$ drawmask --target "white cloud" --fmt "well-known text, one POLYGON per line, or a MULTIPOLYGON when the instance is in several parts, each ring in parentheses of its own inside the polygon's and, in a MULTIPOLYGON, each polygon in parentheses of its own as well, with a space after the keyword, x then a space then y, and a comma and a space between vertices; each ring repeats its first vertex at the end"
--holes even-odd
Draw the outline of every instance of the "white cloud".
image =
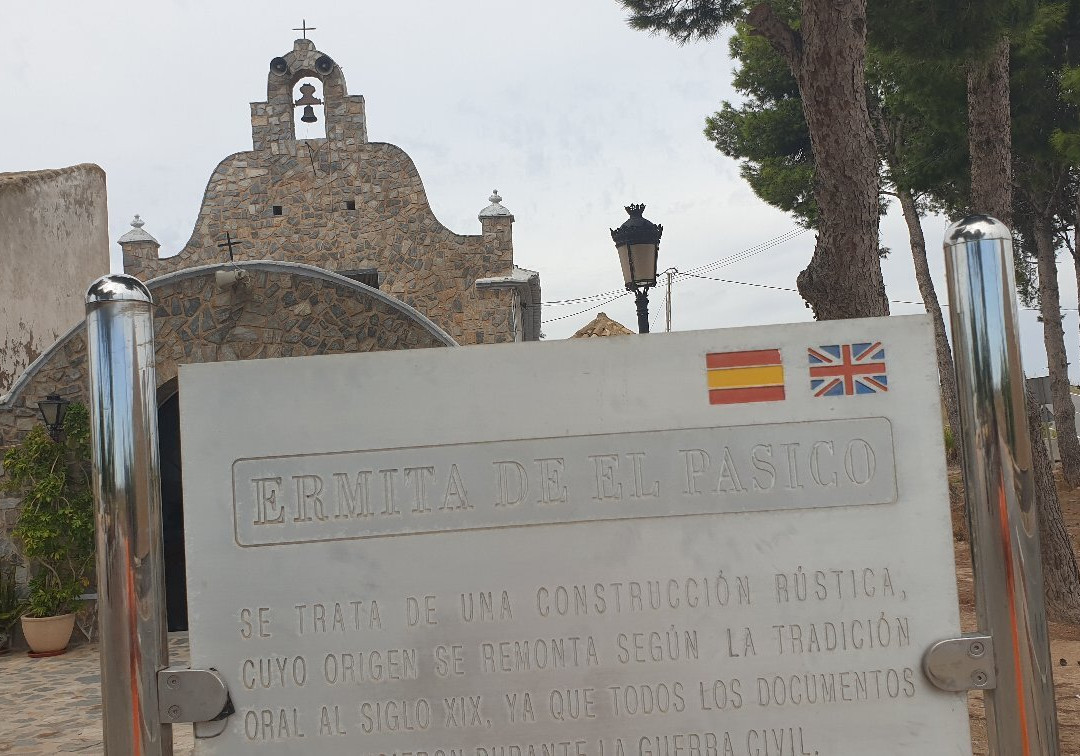
MULTIPOLYGON (((446 3, 340 3, 305 9, 277 0, 257 4, 195 0, 150 3, 112 0, 94 3, 18 3, 4 9, 10 39, 0 50, 0 78, 9 112, 0 149, 0 171, 39 169, 87 161, 103 165, 108 177, 111 239, 120 237, 137 211, 168 253, 178 251, 190 235, 205 184, 219 159, 250 148, 249 102, 263 100, 269 59, 289 51, 304 12, 317 45, 342 65, 351 92, 366 96, 370 138, 398 144, 413 156, 439 220, 460 233, 479 233, 478 212, 495 186, 516 216, 515 247, 518 264, 541 271, 545 301, 620 289, 621 280, 608 229, 622 223, 625 203, 646 202, 646 216, 665 225, 660 267, 693 268, 754 246, 792 229, 793 220, 756 199, 738 176, 737 164, 716 152, 702 135, 704 117, 733 95, 726 40, 679 47, 668 40, 629 30, 616 2, 493 3, 469 0, 446 3)), ((796 293, 686 279, 674 286, 674 325, 686 329, 804 320, 811 316, 796 293)), ((745 261, 713 272, 719 278, 792 288, 814 245, 809 233, 745 261)), ((894 251, 884 267, 890 299, 918 300, 903 223, 893 211, 883 224, 883 243, 894 251)), ((550 338, 566 337, 602 310, 631 327, 636 323, 631 296, 543 327, 550 338)), ((1046 370, 1035 314, 1023 313, 1022 331, 1029 374, 1046 370)), ((940 249, 943 218, 925 222, 939 293, 945 298, 940 249)), ((1062 263, 1063 302, 1076 305, 1075 281, 1067 260, 1062 263)), ((584 305, 546 308, 545 320, 583 309, 584 305)), ((1078 344, 1076 313, 1066 320, 1067 341, 1078 344)), ((652 292, 654 313, 665 294, 652 292)), ((894 305, 894 312, 918 311, 917 307, 894 305)))

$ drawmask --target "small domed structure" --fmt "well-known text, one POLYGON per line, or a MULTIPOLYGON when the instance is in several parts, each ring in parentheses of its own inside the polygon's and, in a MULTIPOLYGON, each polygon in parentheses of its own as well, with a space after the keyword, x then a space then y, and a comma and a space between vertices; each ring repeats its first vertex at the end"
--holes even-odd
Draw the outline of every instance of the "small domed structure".
POLYGON ((490 204, 479 213, 478 218, 482 221, 486 218, 507 218, 512 221, 514 220, 512 213, 505 207, 501 204, 502 198, 499 194, 497 189, 494 189, 492 194, 488 197, 490 204))
POLYGON ((131 222, 132 229, 119 238, 117 242, 123 250, 123 257, 125 270, 135 267, 141 260, 157 260, 160 247, 158 240, 142 228, 146 224, 137 213, 131 222))

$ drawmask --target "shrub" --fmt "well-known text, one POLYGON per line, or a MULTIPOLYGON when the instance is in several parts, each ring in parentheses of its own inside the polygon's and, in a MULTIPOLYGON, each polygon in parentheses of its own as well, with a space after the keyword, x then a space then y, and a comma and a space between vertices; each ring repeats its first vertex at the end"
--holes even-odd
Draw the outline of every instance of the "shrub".
POLYGON ((10 555, 0 553, 0 650, 5 646, 5 638, 21 614, 24 608, 22 598, 16 580, 17 561, 10 555))
POLYGON ((9 450, 4 457, 4 490, 22 496, 21 511, 13 533, 15 544, 30 567, 31 577, 24 606, 25 614, 32 617, 56 616, 78 609, 78 600, 90 584, 94 557, 94 513, 91 477, 89 418, 85 406, 72 403, 65 416, 61 441, 54 441, 42 425, 35 426, 19 445, 9 450))

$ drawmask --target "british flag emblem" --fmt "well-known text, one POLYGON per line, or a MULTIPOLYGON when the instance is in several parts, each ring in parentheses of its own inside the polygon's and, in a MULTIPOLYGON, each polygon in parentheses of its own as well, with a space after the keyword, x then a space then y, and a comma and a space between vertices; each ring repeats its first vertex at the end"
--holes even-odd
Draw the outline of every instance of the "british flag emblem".
POLYGON ((888 391, 885 358, 885 350, 881 342, 864 342, 859 343, 831 345, 807 348, 812 391, 815 397, 847 396, 871 394, 888 391))

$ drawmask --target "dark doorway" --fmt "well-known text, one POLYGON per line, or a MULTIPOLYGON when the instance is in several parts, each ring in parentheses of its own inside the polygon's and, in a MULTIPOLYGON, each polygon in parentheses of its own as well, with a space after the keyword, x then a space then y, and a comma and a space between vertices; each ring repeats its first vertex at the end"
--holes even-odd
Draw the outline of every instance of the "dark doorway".
POLYGON ((179 413, 179 395, 174 392, 160 404, 158 411, 163 532, 167 625, 169 631, 188 630, 184 537, 184 525, 179 413))

